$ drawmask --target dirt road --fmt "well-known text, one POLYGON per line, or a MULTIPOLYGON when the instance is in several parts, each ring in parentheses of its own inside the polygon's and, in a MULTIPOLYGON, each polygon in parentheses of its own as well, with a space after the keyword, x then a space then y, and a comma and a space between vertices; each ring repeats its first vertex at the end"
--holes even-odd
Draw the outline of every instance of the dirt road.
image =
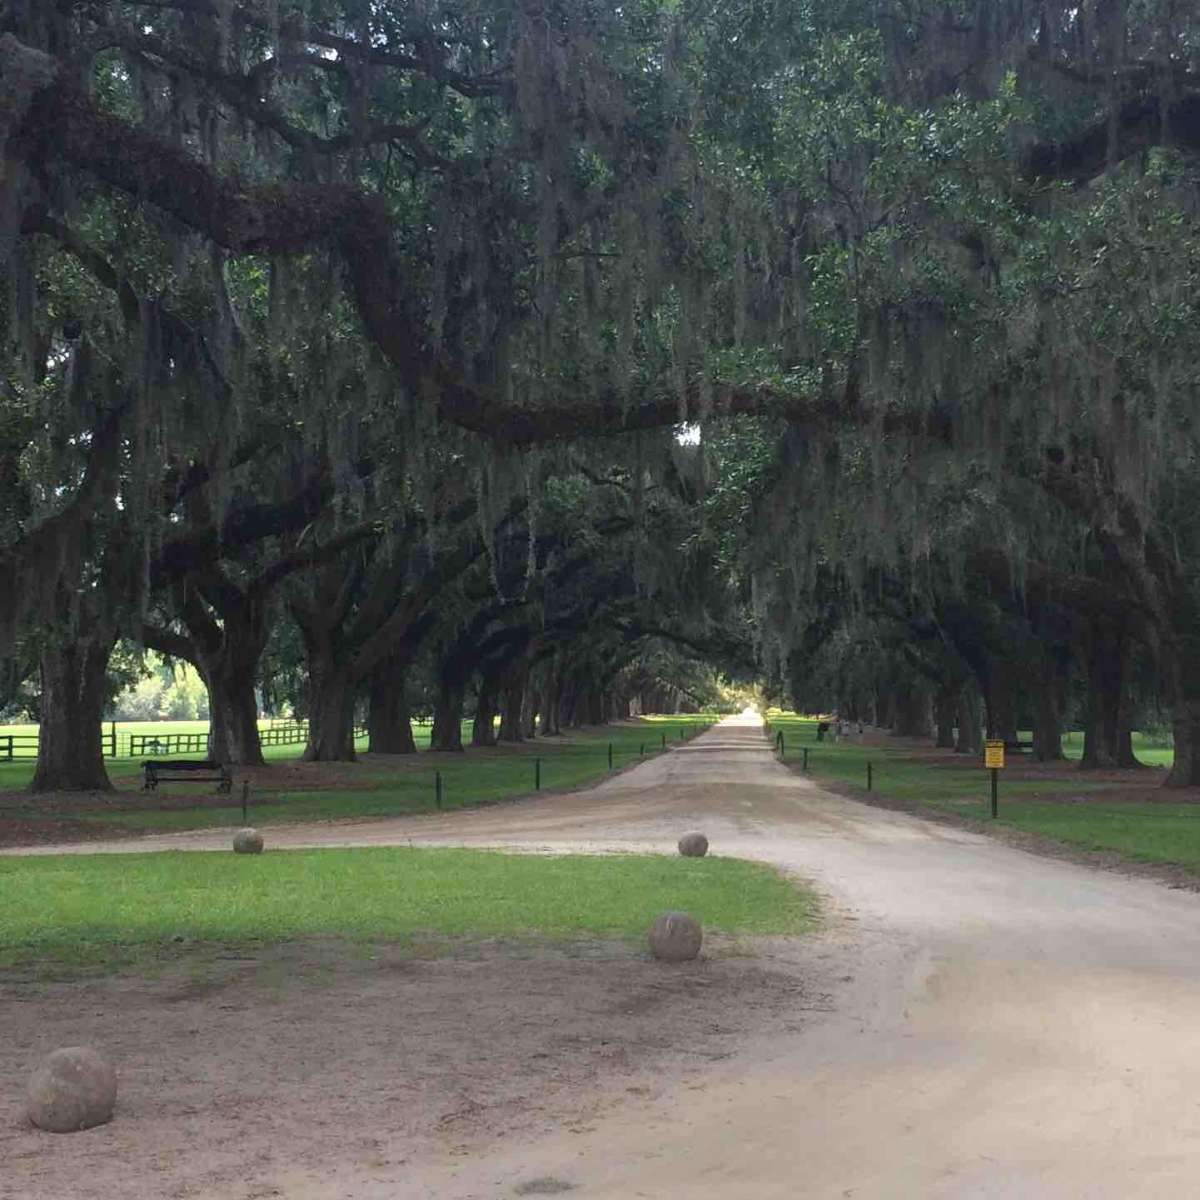
MULTIPOLYGON (((836 798, 775 764, 755 723, 733 720, 688 745, 585 793, 427 820, 271 830, 272 844, 327 845, 446 842, 538 848, 669 848, 683 828, 703 828, 717 852, 767 860, 813 880, 828 899, 829 931, 814 950, 844 971, 831 1011, 791 1033, 785 1021, 751 1041, 737 1056, 648 1104, 617 1105, 580 1130, 501 1145, 483 1157, 414 1157, 394 1170, 365 1172, 349 1165, 273 1179, 287 1200, 379 1200, 418 1196, 450 1200, 545 1194, 655 1200, 766 1200, 773 1197, 935 1198, 950 1197, 1170 1198, 1200 1195, 1200 898, 1151 883, 1028 855, 984 838, 836 798)), ((141 842, 147 848, 225 846, 225 836, 184 835, 141 842)))

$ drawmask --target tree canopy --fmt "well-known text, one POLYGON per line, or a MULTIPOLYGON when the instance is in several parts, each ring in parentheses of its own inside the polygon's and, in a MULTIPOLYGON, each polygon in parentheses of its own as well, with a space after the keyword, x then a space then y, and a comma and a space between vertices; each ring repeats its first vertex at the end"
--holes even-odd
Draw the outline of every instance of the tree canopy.
POLYGON ((65 735, 99 721, 113 649, 146 647, 195 667, 209 694, 215 751, 230 761, 258 761, 257 712, 285 697, 310 719, 310 758, 351 757, 355 711, 368 713, 375 750, 406 751, 413 706, 435 713, 435 746, 455 749, 465 705, 485 742, 499 713, 503 737, 712 694, 714 674, 765 681, 797 703, 857 713, 974 748, 981 723, 1008 740, 1032 725, 1035 753, 1053 757, 1068 718, 1088 727, 1087 764, 1128 763, 1131 722, 1162 714, 1174 724, 1177 784, 1200 784, 1200 581, 1196 545, 1200 146, 1200 15, 1176 0, 821 0, 644 0, 619 6, 597 0, 5 0, 0 5, 0 252, 6 268, 0 382, 1 699, 33 684, 44 721, 38 788, 103 785, 100 747, 65 735))

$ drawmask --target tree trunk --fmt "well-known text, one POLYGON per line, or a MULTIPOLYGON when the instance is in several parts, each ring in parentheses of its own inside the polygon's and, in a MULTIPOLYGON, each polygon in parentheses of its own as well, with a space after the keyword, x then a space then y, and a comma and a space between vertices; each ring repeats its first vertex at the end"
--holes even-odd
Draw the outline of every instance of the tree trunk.
POLYGON ((497 711, 497 703, 498 681, 493 677, 484 676, 480 682, 472 728, 471 745, 482 747, 496 746, 495 718, 497 711))
POLYGON ((1170 615, 1172 631, 1164 658, 1164 673, 1169 683, 1173 710, 1174 760, 1163 786, 1170 788, 1200 787, 1200 602, 1191 588, 1178 588, 1170 615))
POLYGON ((537 736, 539 711, 541 704, 541 691, 529 682, 525 689, 521 713, 521 727, 523 735, 526 739, 533 739, 537 736))
POLYGON ((391 659, 386 659, 371 673, 368 695, 368 731, 370 752, 381 754, 413 754, 417 753, 406 695, 406 681, 403 667, 391 659))
POLYGON ((528 669, 523 666, 510 674, 503 688, 499 740, 503 742, 521 742, 525 736, 525 709, 528 690, 528 669))
POLYGON ((103 761, 102 724, 106 690, 106 671, 113 644, 112 637, 82 637, 72 643, 44 647, 40 657, 41 705, 38 758, 30 790, 34 792, 71 791, 107 791, 113 789, 103 761))
POLYGON ((560 721, 562 681, 557 671, 552 670, 547 675, 540 695, 541 705, 539 733, 543 736, 558 736, 561 732, 561 725, 560 721))
POLYGON ((939 687, 935 702, 936 747, 950 749, 955 747, 955 737, 954 728, 958 705, 959 688, 951 686, 939 687))
POLYGON ((210 756, 227 765, 263 765, 264 761, 260 741, 255 690, 256 660, 247 665, 236 660, 223 648, 219 654, 212 656, 199 656, 199 672, 207 688, 210 711, 210 756))
POLYGON ((179 614, 187 629, 191 652, 186 656, 194 663, 207 688, 210 710, 210 755, 226 765, 263 765, 255 687, 268 632, 267 613, 261 603, 249 601, 234 590, 222 603, 219 622, 193 598, 179 604, 179 614))
POLYGON ((1174 746, 1174 758, 1173 765, 1163 785, 1170 788, 1200 787, 1200 699, 1185 698, 1177 702, 1173 716, 1174 746))
POLYGON ((436 751, 463 751, 461 724, 465 695, 465 682, 442 680, 435 703, 430 749, 436 751))
POLYGON ((920 738, 928 738, 932 733, 931 727, 929 698, 924 689, 911 683, 899 685, 895 694, 896 720, 894 731, 897 736, 920 738))
POLYGON ((991 660, 988 665, 988 680, 984 698, 987 718, 987 738, 1011 744, 1018 741, 1017 716, 1017 689, 1014 671, 1009 664, 991 660))
POLYGON ((979 696, 975 686, 969 682, 959 693, 957 708, 957 740, 955 746, 956 753, 977 755, 982 751, 981 738, 981 718, 979 696))
POLYGON ((1058 761, 1063 759, 1061 728, 1062 695, 1057 674, 1050 664, 1043 669, 1043 675, 1037 694, 1037 702, 1034 717, 1033 742, 1033 758, 1042 762, 1058 761))
POLYGON ((555 728, 560 730, 564 728, 570 729, 578 726, 581 722, 579 715, 580 688, 575 680, 571 679, 563 681, 559 695, 559 710, 555 728))
POLYGON ((306 761, 356 761, 353 734, 354 684, 328 655, 309 653, 310 698, 309 739, 303 756, 306 761))
POLYGON ((1088 648, 1088 675, 1089 697, 1081 769, 1110 769, 1127 764, 1121 762, 1123 757, 1132 758, 1131 742, 1123 747, 1121 723, 1123 704, 1125 649, 1121 636, 1110 627, 1092 627, 1088 648))

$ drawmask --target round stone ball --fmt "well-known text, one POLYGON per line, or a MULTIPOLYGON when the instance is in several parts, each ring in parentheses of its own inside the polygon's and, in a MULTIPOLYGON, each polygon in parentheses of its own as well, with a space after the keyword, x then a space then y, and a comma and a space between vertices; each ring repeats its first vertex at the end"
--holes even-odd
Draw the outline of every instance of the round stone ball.
POLYGON ((701 857, 707 854, 709 846, 708 838, 701 832, 693 831, 685 834, 678 842, 678 851, 682 856, 693 857, 701 857))
POLYGON ((253 828, 243 828, 236 833, 233 840, 233 849, 235 853, 246 854, 258 854, 262 852, 264 847, 264 841, 260 832, 253 828))
POLYGON ((680 911, 668 911, 657 917, 649 930, 648 941, 652 955, 659 960, 669 962, 680 962, 693 960, 698 956, 702 941, 702 930, 700 924, 688 914, 680 911))
POLYGON ((116 1072, 97 1052, 87 1047, 67 1047, 53 1051, 34 1072, 27 1087, 26 1112, 30 1121, 38 1128, 55 1133, 75 1132, 106 1123, 112 1118, 117 1092, 116 1072))

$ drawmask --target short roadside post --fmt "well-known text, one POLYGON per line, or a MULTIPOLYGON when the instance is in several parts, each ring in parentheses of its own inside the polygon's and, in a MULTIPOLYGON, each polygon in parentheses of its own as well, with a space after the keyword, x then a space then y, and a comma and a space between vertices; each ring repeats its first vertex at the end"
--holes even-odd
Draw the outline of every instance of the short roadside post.
POLYGON ((867 789, 869 793, 873 790, 873 764, 868 760, 867 767, 867 789))
POLYGON ((803 771, 808 772, 808 765, 809 747, 802 747, 802 753, 803 757, 802 766, 803 771))
POLYGON ((666 734, 664 731, 661 735, 662 749, 666 750, 666 734))
POLYGON ((609 741, 607 748, 608 769, 612 771, 613 765, 613 744, 609 741))
POLYGON ((435 772, 435 799, 436 807, 440 810, 443 805, 443 783, 440 770, 435 772))
POLYGON ((645 743, 641 743, 639 749, 639 757, 644 758, 645 754, 645 743))
POLYGON ((535 790, 540 791, 541 785, 541 757, 535 757, 535 790))
POLYGON ((1005 748, 1003 740, 986 740, 985 745, 985 767, 990 771, 990 802, 991 816, 994 820, 998 815, 998 787, 999 771, 1005 767, 1004 752, 1005 748))

